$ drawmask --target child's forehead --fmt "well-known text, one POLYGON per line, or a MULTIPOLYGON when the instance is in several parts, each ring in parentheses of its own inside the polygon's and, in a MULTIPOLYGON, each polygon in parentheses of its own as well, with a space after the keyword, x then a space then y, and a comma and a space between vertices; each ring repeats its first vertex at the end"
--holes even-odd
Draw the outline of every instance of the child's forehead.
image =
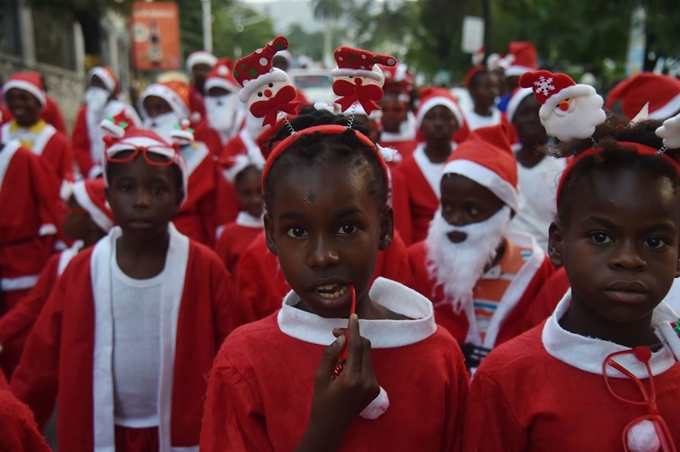
POLYGON ((443 175, 440 185, 442 196, 452 197, 453 198, 466 195, 471 195, 484 196, 489 194, 495 196, 488 188, 469 178, 464 175, 455 173, 448 173, 443 175))

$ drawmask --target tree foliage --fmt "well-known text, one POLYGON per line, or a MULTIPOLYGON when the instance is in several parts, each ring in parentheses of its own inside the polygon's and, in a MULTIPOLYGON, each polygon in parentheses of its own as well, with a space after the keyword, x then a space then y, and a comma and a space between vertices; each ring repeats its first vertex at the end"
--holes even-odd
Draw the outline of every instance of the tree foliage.
POLYGON ((213 11, 213 50, 216 55, 221 56, 239 57, 261 47, 275 36, 271 19, 260 15, 253 9, 237 4, 230 7, 222 7, 213 11), (237 26, 241 24, 242 28, 237 26))

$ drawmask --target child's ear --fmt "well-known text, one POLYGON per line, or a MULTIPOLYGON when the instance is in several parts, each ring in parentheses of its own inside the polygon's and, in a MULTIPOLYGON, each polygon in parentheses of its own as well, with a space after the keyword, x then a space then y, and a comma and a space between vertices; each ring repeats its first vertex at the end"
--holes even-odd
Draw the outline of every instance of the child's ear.
POLYGON ((383 208, 381 212, 380 225, 380 233, 379 250, 383 251, 389 247, 393 240, 394 236, 394 215, 393 210, 391 206, 388 205, 383 208))
POLYGON ((264 216, 264 228, 267 246, 271 253, 278 257, 276 246, 276 243, 274 237, 274 227, 272 217, 271 219, 270 215, 268 211, 264 216))
POLYGON ((552 222, 549 228, 549 237, 548 254, 551 261, 556 268, 558 268, 564 265, 563 258, 563 248, 564 232, 560 223, 558 222, 552 222))

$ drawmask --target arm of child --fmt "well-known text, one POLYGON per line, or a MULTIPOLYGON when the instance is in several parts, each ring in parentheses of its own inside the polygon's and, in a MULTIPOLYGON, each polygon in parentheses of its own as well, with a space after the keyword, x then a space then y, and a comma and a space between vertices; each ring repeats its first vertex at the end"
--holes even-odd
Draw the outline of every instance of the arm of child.
POLYGON ((241 304, 239 301, 232 283, 232 278, 222 263, 214 255, 211 283, 212 287, 211 292, 213 307, 213 316, 215 328, 215 343, 218 351, 226 338, 232 331, 245 322, 241 304))
POLYGON ((72 134, 72 146, 75 159, 79 169, 80 174, 84 177, 87 178, 90 171, 94 164, 91 157, 89 136, 87 128, 86 113, 85 108, 81 108, 78 113, 72 134))
POLYGON ((62 278, 50 296, 31 333, 28 338, 20 363, 15 372, 9 386, 18 399, 28 405, 35 415, 36 421, 41 428, 46 424, 54 410, 57 395, 62 323, 63 304, 65 291, 64 280, 62 278))
POLYGON ((498 451, 511 452, 520 452, 526 450, 528 432, 518 423, 513 415, 512 409, 499 383, 481 371, 477 371, 471 385, 465 415, 465 425, 463 439, 463 452, 494 452, 498 451))
POLYGON ((321 362, 316 372, 310 419, 303 437, 295 452, 336 451, 341 444, 344 436, 351 423, 379 394, 380 388, 374 374, 371 359, 371 345, 369 340, 360 336, 358 317, 352 313, 349 322, 349 339, 347 355, 347 361, 341 374, 336 376, 334 371, 345 343, 345 329, 336 329, 333 333, 338 339, 324 350, 321 362))

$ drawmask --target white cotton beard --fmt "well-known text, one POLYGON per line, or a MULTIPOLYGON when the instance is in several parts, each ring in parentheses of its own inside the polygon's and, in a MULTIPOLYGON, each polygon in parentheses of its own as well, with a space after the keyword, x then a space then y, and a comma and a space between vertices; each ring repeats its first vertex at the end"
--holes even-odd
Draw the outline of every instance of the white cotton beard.
POLYGON ((511 210, 508 206, 504 206, 490 218, 482 222, 475 223, 460 227, 450 225, 441 215, 441 210, 437 211, 430 225, 425 243, 427 250, 426 264, 430 277, 436 280, 435 288, 441 285, 446 299, 439 304, 451 304, 455 313, 459 313, 473 301, 473 291, 477 283, 484 273, 484 268, 496 257, 497 249, 502 241, 511 218, 511 210), (466 240, 460 243, 452 243, 446 235, 455 231, 467 234, 466 240))
POLYGON ((210 127, 228 135, 232 134, 238 112, 240 102, 236 93, 233 93, 222 96, 216 97, 209 96, 205 97, 205 102, 206 114, 210 127))
POLYGON ((257 138, 264 129, 262 124, 263 118, 256 118, 249 110, 246 115, 245 124, 245 129, 249 135, 255 141, 257 138))
POLYGON ((84 99, 87 106, 88 110, 94 113, 101 114, 108 101, 110 94, 107 90, 97 87, 89 87, 86 91, 84 95, 84 99))
POLYGON ((175 126, 179 125, 181 121, 178 115, 174 112, 168 112, 152 118, 148 117, 144 119, 144 128, 151 130, 157 134, 164 140, 171 144, 173 140, 171 136, 172 131, 175 130, 175 126))

